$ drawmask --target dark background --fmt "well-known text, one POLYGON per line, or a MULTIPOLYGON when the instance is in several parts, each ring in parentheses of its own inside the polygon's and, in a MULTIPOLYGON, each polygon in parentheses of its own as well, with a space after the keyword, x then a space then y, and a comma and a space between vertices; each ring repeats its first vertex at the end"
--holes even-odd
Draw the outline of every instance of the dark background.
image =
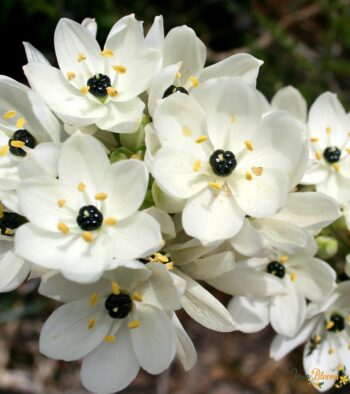
MULTIPOLYGON (((26 63, 22 41, 29 41, 54 62, 53 37, 55 27, 59 17, 68 17, 79 21, 88 16, 96 18, 99 24, 98 40, 103 43, 111 27, 118 18, 133 12, 144 22, 147 30, 156 15, 163 14, 166 30, 185 23, 193 28, 208 47, 208 63, 217 62, 233 53, 246 51, 265 61, 258 78, 258 87, 270 99, 276 90, 290 83, 301 90, 309 104, 323 91, 330 90, 337 92, 346 107, 350 109, 350 2, 346 0, 289 1, 275 0, 260 1, 208 0, 197 1, 179 0, 168 2, 157 0, 68 0, 0 0, 0 40, 1 50, 0 73, 25 82, 21 67, 26 63)), ((169 371, 159 377, 152 377, 142 372, 136 380, 124 393, 133 394, 271 394, 317 393, 304 381, 291 382, 294 368, 302 375, 301 349, 278 363, 268 358, 268 350, 273 334, 269 329, 257 334, 247 335, 239 333, 224 334, 211 332, 201 327, 183 315, 182 319, 198 350, 199 362, 190 373, 185 373, 176 362, 169 371)), ((36 295, 35 283, 31 282, 21 286, 17 291, 0 297, 0 393, 56 394, 60 393, 75 394, 87 393, 79 384, 79 363, 64 363, 48 359, 40 355, 38 349, 38 338, 42 323, 54 307, 52 302, 36 295)), ((349 393, 350 389, 345 388, 334 393, 349 393)), ((230 298, 218 295, 225 304, 230 298)))

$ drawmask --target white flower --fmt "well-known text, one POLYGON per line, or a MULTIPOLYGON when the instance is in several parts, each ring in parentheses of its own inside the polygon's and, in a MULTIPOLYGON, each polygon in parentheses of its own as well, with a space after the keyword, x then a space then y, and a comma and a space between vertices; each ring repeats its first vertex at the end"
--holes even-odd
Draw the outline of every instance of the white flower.
MULTIPOLYGON (((329 264, 317 258, 313 257, 317 250, 316 242, 311 237, 308 245, 293 255, 278 253, 271 254, 268 258, 253 258, 236 264, 236 268, 209 283, 213 283, 216 287, 235 296, 231 301, 228 308, 232 315, 236 328, 244 332, 255 332, 261 330, 270 323, 276 332, 289 336, 294 336, 305 320, 306 314, 307 300, 318 301, 326 299, 334 289, 335 285, 336 274, 329 264), (278 293, 269 297, 264 294, 264 288, 269 289, 263 276, 258 276, 257 272, 263 273, 279 281, 281 286, 278 293)), ((274 285, 274 290, 279 289, 274 285)))
POLYGON ((326 302, 315 304, 313 303, 308 306, 308 318, 295 336, 291 338, 281 335, 276 336, 271 345, 270 355, 275 359, 279 360, 295 348, 305 342, 307 342, 304 351, 303 362, 305 371, 314 387, 321 392, 327 391, 337 383, 339 389, 349 380, 350 366, 350 350, 349 346, 350 340, 350 280, 339 284, 333 295, 326 302), (346 377, 341 379, 342 375, 346 377))
POLYGON ((142 28, 134 16, 130 15, 117 22, 110 32, 102 52, 96 40, 86 28, 76 22, 66 19, 61 19, 57 26, 55 34, 55 50, 60 70, 40 62, 30 62, 25 68, 26 75, 31 85, 44 99, 56 114, 66 123, 76 126, 82 126, 95 125, 101 129, 115 132, 128 133, 136 131, 140 124, 145 104, 137 97, 147 89, 154 74, 160 65, 161 59, 161 52, 145 46, 142 28))
MULTIPOLYGON (((178 325, 175 332, 171 316, 175 309, 180 307, 176 290, 165 268, 159 264, 154 264, 157 273, 153 274, 151 269, 138 262, 128 262, 125 266, 121 265, 94 284, 80 285, 70 282, 59 275, 45 276, 39 290, 41 294, 67 303, 53 313, 43 326, 40 338, 40 351, 49 357, 68 361, 84 358, 81 371, 82 382, 87 389, 99 393, 113 393, 126 387, 137 376, 140 366, 151 374, 158 374, 167 369, 175 356, 176 342, 183 333, 182 326, 178 325), (156 274, 162 269, 166 272, 160 277, 156 274)), ((187 347, 188 338, 181 340, 182 350, 187 347)))
POLYGON ((164 39, 163 17, 156 17, 154 23, 151 28, 146 37, 146 44, 150 47, 155 48, 162 51, 163 57, 163 68, 153 79, 149 92, 148 107, 149 113, 153 116, 158 100, 168 96, 173 93, 178 92, 188 93, 194 88, 208 79, 226 76, 239 76, 243 78, 246 83, 255 86, 259 69, 263 62, 248 54, 235 54, 211 66, 205 67, 206 57, 206 48, 204 44, 192 29, 185 25, 173 28, 168 33, 164 39))
POLYGON ((276 92, 271 101, 271 106, 273 110, 284 110, 290 113, 294 117, 298 120, 305 125, 307 120, 307 104, 305 99, 297 89, 292 86, 287 86, 282 88, 276 92))
POLYGON ((326 92, 319 96, 310 108, 307 128, 310 145, 311 164, 304 177, 302 183, 307 184, 315 185, 317 190, 333 197, 339 202, 343 204, 347 203, 350 199, 350 147, 349 143, 350 139, 349 134, 350 118, 346 113, 336 95, 329 92, 326 92))
POLYGON ((101 144, 91 136, 83 135, 74 135, 64 143, 59 160, 58 171, 59 179, 46 176, 36 177, 22 182, 18 188, 18 193, 21 209, 30 222, 17 231, 15 239, 15 250, 18 255, 36 264, 47 268, 60 270, 67 278, 79 282, 90 282, 98 279, 104 270, 113 268, 117 263, 117 259, 132 259, 151 254, 154 250, 158 250, 162 243, 159 225, 154 219, 145 213, 137 211, 143 200, 147 189, 148 175, 145 165, 141 162, 136 160, 123 161, 110 165, 108 158, 101 144))
POLYGON ((231 238, 241 229, 245 216, 262 217, 273 214, 284 205, 291 182, 290 177, 300 165, 304 150, 300 124, 284 112, 274 112, 262 118, 260 99, 259 94, 240 79, 240 77, 213 79, 198 87, 191 97, 180 93, 169 97, 160 103, 154 115, 154 126, 161 144, 161 148, 154 157, 152 173, 159 187, 169 194, 187 200, 183 213, 182 220, 184 229, 188 235, 198 238, 201 242, 206 244, 231 238))

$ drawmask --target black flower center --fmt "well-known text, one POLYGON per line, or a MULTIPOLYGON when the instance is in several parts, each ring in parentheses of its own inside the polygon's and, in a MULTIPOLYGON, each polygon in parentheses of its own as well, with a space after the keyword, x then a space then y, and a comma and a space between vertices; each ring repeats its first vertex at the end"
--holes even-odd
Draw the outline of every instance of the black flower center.
POLYGON ((34 148, 36 145, 36 141, 32 134, 27 131, 28 130, 22 129, 16 130, 13 134, 12 138, 8 140, 9 149, 12 154, 16 156, 22 157, 26 156, 26 153, 22 148, 14 146, 11 143, 15 141, 23 142, 25 146, 29 147, 30 148, 34 148))
POLYGON ((105 307, 109 314, 109 316, 115 319, 122 319, 128 316, 132 309, 133 303, 129 295, 125 293, 118 294, 110 294, 107 298, 105 302, 105 307))
POLYGON ((107 96, 107 88, 111 86, 111 82, 110 78, 106 75, 101 74, 99 73, 92 77, 87 81, 87 86, 89 86, 89 93, 90 93, 96 97, 101 98, 103 98, 107 96))
POLYGON ((180 92, 188 95, 188 91, 185 88, 181 87, 177 87, 174 85, 170 85, 165 91, 163 95, 163 99, 177 92, 180 92))
POLYGON ((225 151, 220 149, 215 151, 210 157, 209 162, 214 173, 219 176, 227 176, 231 174, 237 165, 237 161, 235 155, 230 151, 225 151))
POLYGON ((329 328, 327 330, 332 332, 336 332, 341 331, 345 329, 345 321, 344 317, 337 313, 335 313, 331 315, 330 320, 326 325, 329 324, 329 328))
POLYGON ((27 219, 24 217, 18 214, 10 212, 3 212, 3 216, 0 220, 0 231, 2 235, 13 236, 14 234, 14 230, 26 223, 27 223, 27 219))
POLYGON ((324 159, 330 164, 335 163, 339 161, 341 156, 341 150, 335 146, 331 147, 328 147, 324 150, 323 155, 324 159))
POLYGON ((91 231, 99 229, 102 225, 103 221, 103 215, 95 206, 91 205, 86 205, 88 206, 84 206, 80 209, 77 217, 76 220, 80 228, 84 231, 91 231))
POLYGON ((286 271, 284 266, 280 263, 276 261, 271 261, 267 266, 267 272, 277 277, 282 278, 285 276, 286 271))

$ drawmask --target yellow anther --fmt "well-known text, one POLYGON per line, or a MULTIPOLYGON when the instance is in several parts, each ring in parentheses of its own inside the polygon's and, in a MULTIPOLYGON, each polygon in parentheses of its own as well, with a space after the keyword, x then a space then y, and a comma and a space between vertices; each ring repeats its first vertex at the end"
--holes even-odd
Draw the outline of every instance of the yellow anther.
POLYGON ((89 86, 84 86, 80 88, 80 92, 84 95, 85 95, 89 92, 90 88, 89 86))
POLYGON ((0 150, 0 156, 6 156, 8 152, 9 149, 8 145, 5 145, 1 147, 0 150))
POLYGON ((326 330, 330 330, 334 327, 335 323, 332 321, 328 321, 326 325, 326 330))
POLYGON ((339 163, 333 163, 333 165, 332 165, 334 169, 336 172, 340 172, 340 167, 339 163))
POLYGON ((296 282, 297 280, 297 273, 296 272, 292 272, 291 275, 291 280, 292 282, 296 282))
POLYGON ((87 57, 86 56, 84 53, 78 53, 77 60, 78 62, 82 62, 82 61, 86 60, 87 57))
POLYGON ((110 97, 115 97, 119 94, 118 93, 114 88, 110 86, 111 87, 107 87, 107 89, 106 87, 107 93, 110 97))
POLYGON ((253 149, 254 149, 252 144, 251 141, 247 140, 245 141, 244 142, 244 143, 246 147, 249 151, 253 151, 253 149))
POLYGON ((133 297, 134 300, 140 302, 144 301, 143 300, 143 298, 141 294, 142 293, 136 292, 134 292, 133 297))
POLYGON ((65 223, 61 222, 59 223, 58 223, 57 227, 59 231, 61 231, 64 235, 65 233, 65 235, 69 233, 69 228, 65 223))
POLYGON ((80 182, 77 187, 78 191, 83 192, 85 190, 86 186, 84 183, 80 182))
POLYGON ((5 234, 11 236, 9 235, 14 235, 14 230, 9 228, 6 228, 5 233, 5 234))
POLYGON ((182 75, 181 72, 177 72, 176 77, 176 78, 180 79, 182 75))
POLYGON ((26 122, 25 118, 21 117, 17 120, 16 125, 17 129, 19 129, 23 128, 23 127, 26 123, 26 122))
POLYGON ((315 154, 317 160, 321 160, 321 158, 322 156, 320 151, 317 151, 315 154))
POLYGON ((25 143, 22 141, 14 140, 10 142, 11 146, 18 148, 21 148, 25 146, 25 143))
POLYGON ((246 172, 245 176, 246 180, 251 181, 253 178, 251 173, 250 172, 246 172))
POLYGON ((202 143, 208 140, 208 137, 204 135, 200 135, 196 140, 195 142, 199 144, 200 143, 202 143))
POLYGON ((169 258, 166 256, 160 253, 155 253, 155 256, 156 260, 162 263, 167 263, 169 262, 169 258))
POLYGON ((107 335, 104 337, 104 341, 108 343, 112 343, 116 341, 116 336, 112 335, 107 335))
POLYGON ((236 123, 237 121, 237 117, 234 115, 232 115, 231 118, 231 123, 236 123))
POLYGON ((101 201, 105 200, 108 196, 106 193, 100 192, 102 193, 98 193, 95 195, 95 199, 101 201))
POLYGON ((4 207, 1 203, 0 206, 0 219, 4 217, 4 207))
POLYGON ((142 160, 142 155, 138 153, 131 155, 129 159, 142 160))
POLYGON ((95 306, 97 302, 98 296, 96 292, 95 292, 91 294, 89 302, 90 304, 90 306, 95 306))
POLYGON ((141 323, 139 320, 134 320, 136 321, 132 321, 128 323, 128 328, 131 329, 137 328, 140 327, 141 323))
POLYGON ((16 111, 12 110, 5 112, 3 116, 4 119, 10 119, 14 117, 15 115, 16 117, 16 111))
POLYGON ((335 352, 334 348, 330 347, 328 351, 329 354, 333 354, 335 352))
POLYGON ((315 143, 319 141, 319 138, 315 137, 311 137, 313 138, 310 138, 310 141, 313 143, 315 143))
POLYGON ((348 154, 350 154, 350 149, 348 148, 345 149, 348 154))
POLYGON ((174 266, 173 262, 168 262, 170 263, 166 263, 165 266, 167 270, 172 270, 174 266))
POLYGON ((88 322, 88 329, 90 329, 94 328, 95 324, 95 319, 89 319, 88 322))
POLYGON ((288 260, 288 256, 286 255, 281 255, 279 258, 279 262, 282 264, 287 262, 288 260))
POLYGON ((182 131, 182 132, 186 137, 190 137, 192 134, 192 132, 187 126, 183 126, 182 131))
POLYGON ((256 176, 261 176, 263 172, 263 167, 252 167, 251 169, 253 174, 256 176))
POLYGON ((64 199, 60 199, 58 200, 57 201, 57 205, 62 208, 65 204, 66 200, 64 199))
POLYGON ((222 185, 220 183, 216 182, 209 182, 208 184, 211 188, 216 190, 220 190, 222 189, 222 185))
POLYGON ((120 289, 119 285, 115 282, 114 281, 111 283, 112 293, 116 295, 120 294, 120 289))
POLYGON ((320 335, 316 335, 313 339, 313 340, 316 344, 321 342, 322 338, 320 335))
POLYGON ((67 75, 67 79, 70 81, 74 80, 76 78, 76 74, 74 72, 70 71, 68 71, 66 75, 67 75))
POLYGON ((88 231, 84 231, 82 234, 83 239, 87 242, 92 242, 94 240, 93 235, 92 233, 88 231))
POLYGON ((350 326, 350 316, 349 314, 346 318, 347 325, 348 323, 350 326))
POLYGON ((194 88, 198 86, 199 85, 199 81, 198 78, 194 77, 196 76, 192 76, 190 77, 189 78, 189 79, 191 83, 194 88))
POLYGON ((339 365, 338 370, 339 371, 343 371, 344 369, 344 365, 339 365))
POLYGON ((197 172, 199 171, 201 165, 201 161, 199 160, 197 160, 194 162, 193 169, 196 173, 197 172))
POLYGON ((112 67, 117 73, 121 74, 125 74, 127 72, 127 68, 125 66, 121 65, 113 65, 112 67))
POLYGON ((117 220, 114 218, 110 217, 110 218, 105 219, 105 224, 108 225, 112 225, 110 226, 117 224, 117 220))
POLYGON ((101 51, 101 56, 111 58, 109 57, 113 57, 114 53, 112 50, 108 49, 103 49, 105 50, 101 51))
POLYGON ((327 127, 326 129, 326 133, 329 134, 330 134, 332 130, 331 127, 327 127))

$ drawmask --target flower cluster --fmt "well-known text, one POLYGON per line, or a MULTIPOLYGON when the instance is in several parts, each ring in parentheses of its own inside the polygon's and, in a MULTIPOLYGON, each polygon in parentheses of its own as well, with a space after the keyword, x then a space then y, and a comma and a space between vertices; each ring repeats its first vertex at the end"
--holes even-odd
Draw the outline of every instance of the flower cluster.
POLYGON ((337 242, 332 231, 345 231, 345 221, 350 230, 350 119, 334 93, 324 93, 313 103, 308 115, 305 101, 296 89, 289 87, 280 90, 270 102, 255 88, 261 61, 248 54, 236 54, 216 64, 206 66, 206 47, 190 27, 178 26, 164 35, 163 18, 158 16, 145 36, 141 22, 130 15, 119 20, 112 28, 103 47, 96 40, 97 25, 93 19, 86 19, 80 24, 68 19, 60 19, 55 32, 54 43, 59 68, 54 67, 32 44, 25 43, 28 64, 23 68, 31 89, 5 76, 0 76, 0 238, 0 292, 11 291, 29 278, 41 278, 39 293, 63 303, 46 321, 40 334, 40 350, 47 357, 68 361, 83 359, 80 379, 88 390, 98 393, 114 393, 128 386, 141 368, 152 374, 164 372, 177 356, 186 371, 196 364, 195 348, 176 314, 182 308, 197 322, 206 328, 222 332, 234 331, 255 332, 270 324, 278 335, 271 346, 271 357, 280 358, 305 341, 304 368, 311 377, 313 368, 322 368, 327 375, 335 368, 339 371, 333 380, 309 379, 321 391, 347 383, 346 371, 350 371, 350 281, 350 259, 343 254, 339 273, 327 259, 334 256, 337 242), (233 296, 227 308, 209 291, 207 285, 233 296))

